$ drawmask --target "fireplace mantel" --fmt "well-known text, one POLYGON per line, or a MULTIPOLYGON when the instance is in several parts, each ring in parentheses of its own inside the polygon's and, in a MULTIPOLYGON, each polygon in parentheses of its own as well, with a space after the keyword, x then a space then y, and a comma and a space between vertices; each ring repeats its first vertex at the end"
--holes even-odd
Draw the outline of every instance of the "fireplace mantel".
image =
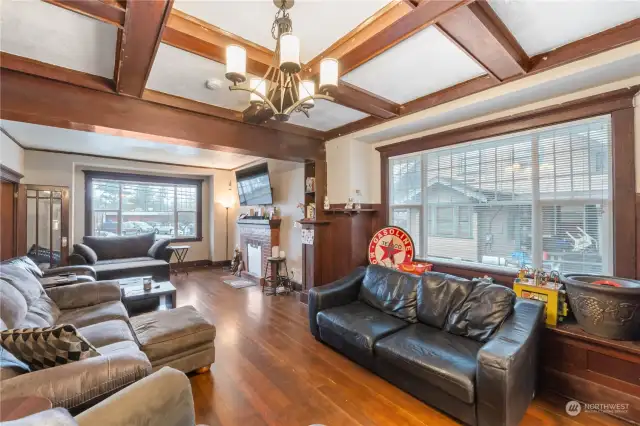
POLYGON ((242 277, 257 281, 261 286, 265 277, 269 272, 264 269, 267 267, 267 258, 271 257, 272 253, 272 247, 280 245, 280 231, 281 219, 267 219, 259 217, 249 217, 237 220, 238 231, 242 256, 246 269, 242 273, 242 277), (248 273, 249 264, 249 260, 248 256, 249 252, 249 244, 254 247, 257 246, 261 247, 260 272, 258 276, 254 275, 248 273))
POLYGON ((281 219, 266 219, 257 217, 255 218, 248 217, 246 218, 237 220, 237 224, 242 227, 246 225, 255 226, 263 226, 268 227, 272 229, 280 229, 281 219))

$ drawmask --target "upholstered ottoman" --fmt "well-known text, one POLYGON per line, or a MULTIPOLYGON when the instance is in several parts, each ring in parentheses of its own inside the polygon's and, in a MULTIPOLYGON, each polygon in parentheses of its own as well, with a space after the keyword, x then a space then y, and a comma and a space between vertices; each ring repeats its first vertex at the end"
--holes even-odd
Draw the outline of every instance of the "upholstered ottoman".
POLYGON ((196 370, 200 372, 206 372, 215 359, 214 339, 216 332, 215 327, 203 318, 193 306, 186 306, 175 309, 148 313, 130 318, 130 323, 140 348, 147 356, 152 365, 154 372, 165 366, 173 367, 186 373, 196 370))

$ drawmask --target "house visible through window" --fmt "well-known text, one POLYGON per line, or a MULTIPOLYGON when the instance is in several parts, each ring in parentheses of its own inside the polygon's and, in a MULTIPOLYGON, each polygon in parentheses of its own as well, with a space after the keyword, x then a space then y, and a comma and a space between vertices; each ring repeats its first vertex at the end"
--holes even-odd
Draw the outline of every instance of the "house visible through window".
POLYGON ((115 173, 113 178, 99 172, 87 172, 87 189, 91 195, 91 214, 86 219, 90 224, 90 234, 96 236, 134 235, 152 232, 156 233, 156 238, 170 238, 178 240, 201 238, 201 230, 197 227, 201 220, 201 215, 199 198, 201 193, 201 182, 197 180, 176 180, 169 178, 164 179, 151 178, 152 182, 143 181, 145 176, 117 178, 115 173))
POLYGON ((430 150, 389 160, 390 223, 403 228, 415 239, 417 258, 442 259, 457 262, 509 267, 533 266, 568 273, 612 273, 612 262, 611 133, 609 115, 530 131, 430 150))

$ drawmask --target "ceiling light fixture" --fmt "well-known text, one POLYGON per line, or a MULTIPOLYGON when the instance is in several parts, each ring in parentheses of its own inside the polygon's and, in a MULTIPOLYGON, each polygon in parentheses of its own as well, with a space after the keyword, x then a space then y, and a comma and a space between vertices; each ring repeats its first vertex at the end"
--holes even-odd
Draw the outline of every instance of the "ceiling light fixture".
POLYGON ((251 78, 248 85, 239 85, 246 81, 246 72, 247 56, 246 51, 243 47, 236 45, 229 45, 226 49, 226 72, 225 77, 234 84, 228 87, 232 90, 240 90, 250 92, 250 102, 258 107, 271 110, 276 120, 281 121, 288 121, 292 112, 302 112, 309 118, 309 109, 314 107, 315 99, 335 100, 327 94, 337 87, 339 74, 338 61, 331 58, 325 58, 320 62, 319 94, 316 94, 315 82, 311 80, 302 80, 299 74, 302 68, 299 57, 300 53, 300 41, 292 32, 292 21, 287 12, 294 4, 294 0, 272 0, 278 9, 270 32, 276 41, 276 48, 272 63, 262 78, 251 78))

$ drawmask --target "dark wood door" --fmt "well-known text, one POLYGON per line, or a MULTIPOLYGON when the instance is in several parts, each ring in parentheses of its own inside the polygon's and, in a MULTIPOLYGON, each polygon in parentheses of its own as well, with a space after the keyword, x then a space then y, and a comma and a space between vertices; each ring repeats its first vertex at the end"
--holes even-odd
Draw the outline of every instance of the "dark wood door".
POLYGON ((14 184, 10 182, 0 182, 0 260, 5 260, 15 256, 15 207, 14 184))

